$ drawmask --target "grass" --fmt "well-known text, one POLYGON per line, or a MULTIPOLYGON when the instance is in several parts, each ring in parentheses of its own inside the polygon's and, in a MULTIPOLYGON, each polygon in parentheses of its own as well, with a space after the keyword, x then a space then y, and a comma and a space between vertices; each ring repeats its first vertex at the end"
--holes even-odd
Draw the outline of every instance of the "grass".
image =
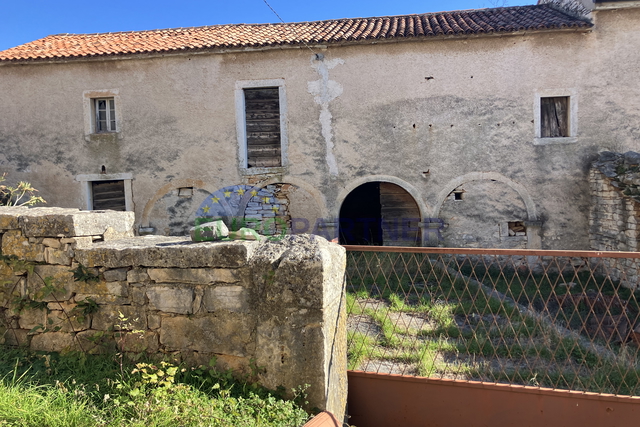
MULTIPOLYGON (((33 353, 0 347, 0 426, 135 426, 155 427, 192 426, 301 426, 308 420, 309 416, 296 402, 283 400, 278 392, 271 391, 246 381, 237 380, 228 372, 219 372, 208 367, 184 368, 164 362, 148 362, 128 363, 122 375, 119 363, 113 356, 89 356, 81 354, 33 353)), ((304 399, 303 390, 297 390, 297 398, 304 399)))
POLYGON ((588 323, 598 319, 599 310, 608 315, 626 314, 632 323, 640 307, 632 291, 607 278, 576 269, 572 270, 559 263, 556 271, 534 272, 518 267, 497 268, 495 263, 488 266, 480 259, 441 256, 435 261, 424 254, 379 253, 349 252, 347 271, 347 308, 350 316, 360 316, 351 321, 370 322, 369 331, 361 331, 353 327, 349 332, 349 369, 378 370, 437 377, 457 378, 633 395, 640 395, 640 352, 639 347, 586 334, 588 323), (606 359, 575 338, 559 335, 551 323, 583 334, 585 339, 609 350, 615 355, 615 359, 606 359), (544 313, 549 320, 545 322, 520 311, 515 304, 491 296, 471 279, 475 279, 530 309, 544 313), (574 304, 562 304, 562 297, 568 293, 575 295, 596 295, 606 304, 594 305, 593 300, 580 299, 574 304), (407 319, 419 320, 417 328, 406 327, 407 319), (452 274, 451 270, 462 273, 462 277, 452 274), (399 316, 407 316, 403 324, 399 316))

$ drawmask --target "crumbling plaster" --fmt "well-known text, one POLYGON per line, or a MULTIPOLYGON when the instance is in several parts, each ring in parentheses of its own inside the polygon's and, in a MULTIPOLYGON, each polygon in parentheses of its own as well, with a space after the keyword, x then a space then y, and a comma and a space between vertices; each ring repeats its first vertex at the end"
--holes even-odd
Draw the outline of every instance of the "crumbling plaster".
POLYGON ((596 27, 588 32, 567 31, 385 43, 312 47, 321 58, 304 49, 291 49, 78 61, 0 66, 0 92, 8 102, 0 103, 0 168, 14 180, 30 180, 53 206, 84 207, 81 185, 69 178, 79 174, 96 174, 104 164, 108 173, 131 173, 137 225, 148 225, 153 205, 180 181, 199 180, 207 191, 254 180, 240 168, 234 91, 238 81, 283 79, 286 86, 288 149, 288 165, 260 179, 292 183, 308 190, 318 205, 317 217, 334 222, 348 190, 376 179, 401 185, 416 199, 424 220, 435 215, 452 185, 470 174, 494 174, 507 182, 515 183, 531 217, 542 221, 541 247, 551 249, 588 249, 588 164, 600 150, 613 147, 619 151, 637 148, 637 113, 640 109, 640 91, 636 84, 639 61, 632 47, 640 45, 639 10, 594 11, 596 27), (557 88, 579 95, 578 132, 575 143, 535 145, 533 96, 557 88), (118 90, 122 119, 122 138, 106 144, 84 141, 83 92, 108 88, 118 90), (331 96, 321 97, 323 86, 331 96))

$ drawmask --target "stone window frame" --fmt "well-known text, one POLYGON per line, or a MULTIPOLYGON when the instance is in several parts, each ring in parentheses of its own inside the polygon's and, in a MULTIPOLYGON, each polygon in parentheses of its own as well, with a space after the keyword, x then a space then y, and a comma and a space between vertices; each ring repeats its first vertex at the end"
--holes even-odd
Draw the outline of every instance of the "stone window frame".
POLYGON ((527 226, 526 221, 521 219, 515 220, 516 219, 508 221, 502 221, 498 224, 499 228, 499 232, 500 240, 504 242, 505 241, 522 241, 529 242, 529 231, 527 226), (526 229, 524 236, 509 236, 509 224, 514 222, 522 222, 526 229))
POLYGON ((237 135, 239 168, 241 175, 255 175, 271 173, 284 173, 288 164, 288 142, 287 119, 287 111, 285 79, 266 79, 262 80, 242 80, 236 81, 235 86, 236 129, 237 135), (279 91, 280 122, 281 144, 281 167, 248 167, 247 150, 246 125, 245 103, 244 88, 278 87, 279 91))
POLYGON ((133 177, 132 173, 117 173, 115 174, 81 174, 76 176, 75 180, 81 183, 83 187, 83 195, 86 202, 85 205, 85 209, 91 211, 93 210, 93 200, 92 183, 98 181, 124 181, 125 201, 125 207, 126 211, 133 211, 134 207, 132 193, 132 181, 133 177))
POLYGON ((548 145, 574 143, 578 142, 578 95, 576 89, 569 88, 567 89, 553 89, 537 90, 534 95, 534 127, 535 135, 533 145, 548 145), (553 97, 567 97, 569 100, 568 126, 569 136, 565 137, 542 137, 542 129, 541 98, 551 98, 553 97))
POLYGON ((99 90, 85 90, 83 93, 83 105, 84 137, 87 142, 114 142, 122 139, 123 118, 121 105, 122 105, 118 89, 103 89, 99 90), (100 99, 113 99, 115 106, 115 115, 116 131, 97 131, 96 116, 96 102, 100 99))

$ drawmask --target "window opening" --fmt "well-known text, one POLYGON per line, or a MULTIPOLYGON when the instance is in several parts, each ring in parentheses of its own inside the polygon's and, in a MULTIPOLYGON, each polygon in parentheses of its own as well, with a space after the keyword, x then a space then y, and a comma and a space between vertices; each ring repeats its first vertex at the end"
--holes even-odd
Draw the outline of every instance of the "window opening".
POLYGON ((193 187, 183 187, 178 189, 178 196, 182 198, 189 198, 193 196, 193 187))
POLYGON ((116 126, 115 103, 114 98, 98 98, 94 100, 96 117, 95 122, 95 129, 96 133, 107 132, 116 132, 116 126))
POLYGON ((525 226, 523 221, 515 221, 511 222, 508 222, 508 232, 509 236, 526 236, 526 226, 525 226))
POLYGON ((247 156, 247 164, 248 168, 257 167, 282 167, 281 144, 280 114, 279 87, 268 87, 266 88, 248 88, 244 89, 247 156))
POLYGON ((541 138, 570 137, 569 122, 569 96, 562 97, 542 97, 540 100, 541 116, 541 138))
POLYGON ((126 204, 124 180, 110 180, 108 181, 92 181, 91 186, 92 192, 93 210, 107 210, 126 211, 126 204))

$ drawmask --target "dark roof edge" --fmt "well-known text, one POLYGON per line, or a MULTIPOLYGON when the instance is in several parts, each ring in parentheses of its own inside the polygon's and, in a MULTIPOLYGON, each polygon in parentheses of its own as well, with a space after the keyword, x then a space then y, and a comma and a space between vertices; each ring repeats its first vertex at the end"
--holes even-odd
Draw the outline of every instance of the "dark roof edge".
POLYGON ((574 0, 539 0, 537 5, 545 5, 552 8, 557 11, 566 15, 582 20, 586 22, 593 23, 592 19, 590 18, 591 10, 587 8, 582 4, 574 0))

